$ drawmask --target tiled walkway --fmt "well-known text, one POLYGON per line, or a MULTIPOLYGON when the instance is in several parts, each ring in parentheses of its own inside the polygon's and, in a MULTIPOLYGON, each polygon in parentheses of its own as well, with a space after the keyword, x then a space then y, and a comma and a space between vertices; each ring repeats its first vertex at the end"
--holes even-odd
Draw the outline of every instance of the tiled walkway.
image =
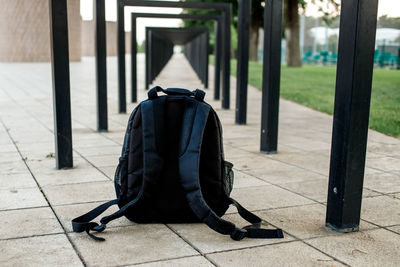
MULTIPOLYGON (((400 266, 400 140, 370 130, 360 233, 340 234, 324 228, 329 163, 332 117, 284 100, 280 102, 279 153, 274 155, 259 154, 259 145, 261 92, 249 87, 248 122, 246 126, 234 125, 234 110, 219 110, 220 103, 212 101, 212 89, 206 92, 208 100, 217 110, 223 123, 226 158, 235 164, 235 185, 232 195, 246 207, 258 214, 269 224, 285 230, 285 238, 276 240, 257 240, 247 239, 237 242, 216 233, 201 224, 140 225, 121 219, 111 222, 105 232, 100 235, 106 238, 107 242, 95 242, 85 234, 72 233, 70 220, 105 201, 115 197, 112 181, 128 116, 117 113, 116 58, 110 58, 108 66, 109 96, 109 133, 96 133, 94 63, 93 58, 86 58, 80 63, 71 63, 71 83, 74 155, 74 170, 55 170, 51 85, 51 66, 47 63, 23 64, 0 64, 0 266, 114 266, 142 264, 149 266, 304 266, 400 266)), ((182 56, 175 56, 155 82, 166 87, 184 87, 193 89, 202 86, 182 56)), ((146 99, 143 87, 143 55, 139 59, 139 99, 146 99)), ((241 225, 246 224, 230 209, 227 218, 241 225)), ((128 110, 132 110, 136 104, 128 104, 128 110)), ((231 84, 235 89, 235 81, 232 77, 231 84)), ((231 102, 234 108, 234 89, 231 102)))

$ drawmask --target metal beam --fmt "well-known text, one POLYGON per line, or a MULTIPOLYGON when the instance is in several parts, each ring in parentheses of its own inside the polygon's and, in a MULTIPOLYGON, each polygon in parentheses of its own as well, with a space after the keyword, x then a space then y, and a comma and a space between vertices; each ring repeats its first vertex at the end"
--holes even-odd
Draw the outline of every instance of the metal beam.
POLYGON ((216 37, 218 41, 219 45, 215 48, 215 57, 214 55, 215 61, 215 71, 218 71, 218 74, 215 74, 214 81, 214 100, 219 100, 220 98, 220 90, 221 78, 220 80, 221 74, 221 61, 222 59, 220 55, 222 54, 222 36, 223 38, 222 30, 223 32, 222 24, 220 21, 223 18, 220 18, 219 22, 215 27, 217 27, 216 32, 217 32, 217 36, 216 37))
POLYGON ((108 131, 107 101, 107 81, 106 58, 106 33, 105 10, 105 0, 96 0, 94 12, 95 20, 95 49, 96 57, 95 55, 96 67, 96 77, 97 117, 97 131, 108 131))
POLYGON ((267 153, 277 153, 278 131, 279 105, 280 85, 281 53, 282 18, 282 0, 265 1, 264 26, 264 45, 263 68, 262 94, 261 137, 260 151, 267 153))
POLYGON ((126 80, 125 71, 125 48, 123 7, 126 6, 162 7, 179 8, 204 9, 208 9, 221 11, 223 18, 223 26, 220 28, 224 29, 223 41, 225 45, 223 51, 223 69, 222 73, 223 77, 222 87, 222 109, 229 109, 230 83, 230 76, 231 30, 230 26, 231 24, 231 4, 227 3, 190 2, 157 1, 129 0, 117 0, 117 5, 118 35, 117 41, 118 43, 117 47, 118 51, 118 70, 119 88, 120 96, 119 101, 121 106, 123 101, 125 101, 125 84, 126 80))
POLYGON ((246 0, 239 0, 238 25, 238 45, 237 68, 237 72, 236 101, 236 110, 235 123, 241 125, 246 124, 247 102, 248 73, 249 55, 249 41, 250 19, 250 1, 246 0))
POLYGON ((53 95, 55 147, 56 163, 56 168, 59 169, 73 167, 72 136, 71 121, 70 87, 69 62, 68 32, 67 9, 67 4, 66 0, 49 0, 50 22, 50 40, 52 67, 52 73, 53 95))
POLYGON ((225 30, 224 38, 223 55, 223 63, 222 78, 223 76, 222 85, 223 83, 222 90, 222 108, 225 109, 229 109, 230 107, 230 68, 231 46, 231 31, 230 27, 231 23, 231 6, 229 6, 229 7, 223 14, 225 22, 224 26, 226 27, 225 30))
POLYGON ((124 17, 124 0, 117 0, 117 45, 118 75, 118 86, 119 84, 118 95, 119 102, 118 109, 119 113, 126 113, 126 88, 125 65, 125 30, 124 22, 125 24, 124 17))
POLYGON ((137 48, 136 29, 136 18, 133 12, 131 15, 131 101, 132 103, 137 102, 137 48))
POLYGON ((332 144, 326 222, 327 226, 342 232, 357 231, 359 227, 366 152, 370 104, 373 68, 374 51, 377 17, 377 10, 378 0, 342 0, 341 11, 338 58, 332 140, 332 144))

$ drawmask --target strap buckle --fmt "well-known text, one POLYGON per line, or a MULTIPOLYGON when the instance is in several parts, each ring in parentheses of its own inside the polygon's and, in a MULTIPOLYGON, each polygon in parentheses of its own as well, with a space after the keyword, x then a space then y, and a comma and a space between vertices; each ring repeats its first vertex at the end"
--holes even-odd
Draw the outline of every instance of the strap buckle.
POLYGON ((247 230, 240 228, 235 228, 231 234, 230 235, 230 236, 233 240, 238 241, 242 240, 243 238, 247 236, 247 230))
POLYGON ((96 226, 95 226, 90 230, 93 230, 97 232, 103 232, 105 230, 106 226, 105 224, 101 224, 96 226))

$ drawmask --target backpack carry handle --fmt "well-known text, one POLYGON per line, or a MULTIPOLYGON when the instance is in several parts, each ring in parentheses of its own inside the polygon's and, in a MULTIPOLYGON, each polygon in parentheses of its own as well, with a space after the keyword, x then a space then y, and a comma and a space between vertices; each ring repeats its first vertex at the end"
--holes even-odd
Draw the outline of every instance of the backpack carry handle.
POLYGON ((168 95, 183 95, 187 96, 192 97, 199 101, 203 101, 205 96, 205 92, 199 89, 193 90, 195 91, 190 91, 186 89, 178 88, 170 88, 164 89, 159 86, 157 86, 153 88, 148 92, 148 98, 150 99, 154 99, 158 97, 158 92, 162 92, 168 95))

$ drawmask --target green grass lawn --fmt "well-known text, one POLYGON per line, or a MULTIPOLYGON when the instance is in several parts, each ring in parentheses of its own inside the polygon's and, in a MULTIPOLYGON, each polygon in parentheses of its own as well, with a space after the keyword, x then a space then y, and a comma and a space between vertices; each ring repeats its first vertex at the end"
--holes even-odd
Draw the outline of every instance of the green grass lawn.
MULTIPOLYGON (((331 67, 311 66, 307 65, 300 68, 290 68, 282 65, 281 74, 281 97, 329 114, 333 114, 336 67, 331 67)), ((394 70, 374 69, 369 127, 378 131, 393 136, 400 137, 400 71, 394 70)), ((262 64, 255 62, 250 62, 249 67, 249 83, 255 87, 261 89, 262 81, 262 64)), ((231 60, 231 71, 232 75, 236 75, 236 60, 231 60)), ((210 62, 213 62, 213 58, 210 58, 210 62)))

